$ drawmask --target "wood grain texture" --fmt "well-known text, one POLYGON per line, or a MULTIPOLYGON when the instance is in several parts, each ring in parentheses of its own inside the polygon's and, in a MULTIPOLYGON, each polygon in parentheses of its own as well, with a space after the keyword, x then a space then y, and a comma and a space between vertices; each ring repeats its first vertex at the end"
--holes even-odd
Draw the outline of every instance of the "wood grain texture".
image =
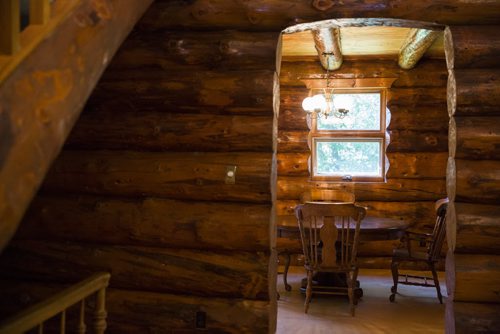
MULTIPOLYGON (((398 78, 393 84, 393 88, 406 87, 442 87, 446 86, 448 76, 445 62, 437 60, 422 60, 417 67, 410 70, 403 70, 397 65, 396 61, 373 59, 374 60, 354 60, 345 59, 341 68, 329 74, 331 78, 347 79, 358 78, 398 78)), ((280 80, 283 86, 299 87, 303 86, 302 79, 312 79, 325 78, 325 72, 322 68, 319 63, 312 61, 283 61, 281 65, 280 80)))
POLYGON ((445 334, 452 334, 485 333, 495 333, 500 326, 500 320, 498 316, 500 312, 500 305, 496 303, 481 303, 459 302, 455 302, 448 300, 446 304, 445 319, 445 334))
POLYGON ((320 188, 350 191, 355 193, 356 201, 418 201, 435 200, 444 197, 445 193, 445 180, 425 180, 403 179, 388 179, 386 183, 339 183, 323 184, 320 182, 309 182, 309 178, 305 177, 280 177, 277 184, 278 188, 277 198, 281 200, 295 199, 299 198, 301 193, 311 188, 320 188))
POLYGON ((182 68, 189 70, 195 69, 204 70, 256 70, 271 69, 275 66, 274 59, 279 36, 279 32, 250 32, 230 30, 216 31, 168 31, 161 30, 145 33, 134 31, 125 41, 113 60, 108 70, 110 75, 114 72, 126 70, 142 69, 152 69, 160 71, 178 70, 182 68))
POLYGON ((445 131, 448 129, 449 117, 446 104, 442 103, 443 104, 429 105, 393 105, 389 108, 391 117, 390 118, 390 122, 387 127, 388 130, 410 130, 426 132, 427 130, 432 131, 445 131))
POLYGON ((446 260, 446 269, 447 273, 446 282, 449 298, 454 301, 465 302, 480 302, 499 303, 500 275, 500 256, 496 255, 488 255, 482 254, 478 255, 462 254, 455 254, 448 252, 446 260))
POLYGON ((448 110, 450 116, 469 116, 498 115, 498 107, 500 104, 500 86, 498 83, 500 76, 500 69, 455 69, 449 73, 447 94, 448 110))
POLYGON ((105 73, 95 90, 92 98, 93 102, 114 99, 119 96, 132 105, 132 110, 141 111, 143 105, 152 110, 159 111, 199 113, 199 109, 205 109, 209 112, 215 110, 219 113, 245 113, 248 109, 251 114, 261 113, 271 117, 273 101, 273 70, 252 70, 222 71, 208 70, 198 71, 192 67, 190 75, 185 74, 188 69, 157 70, 153 69, 138 69, 105 73))
POLYGON ((480 202, 484 204, 497 204, 500 199, 500 176, 498 172, 500 169, 500 162, 491 160, 483 160, 477 161, 456 159, 454 165, 454 169, 448 165, 447 178, 449 182, 448 193, 453 196, 454 195, 457 202, 480 202))
POLYGON ((494 68, 499 66, 498 55, 500 52, 500 37, 498 34, 499 26, 485 25, 471 25, 467 26, 447 26, 444 33, 446 61, 448 69, 477 68, 494 68))
MULTIPOLYGON (((416 178, 429 179, 433 178, 440 179, 444 179, 446 175, 446 167, 448 156, 448 152, 439 152, 433 153, 421 152, 415 153, 387 153, 387 157, 390 165, 386 175, 389 178, 416 178)), ((301 153, 278 153, 278 176, 309 176, 309 162, 310 152, 305 152, 301 153)))
POLYGON ((218 153, 162 152, 104 151, 64 151, 56 161, 46 178, 43 189, 48 192, 125 196, 155 196, 173 199, 224 201, 242 201, 258 203, 270 203, 270 193, 271 153, 218 153), (235 184, 225 184, 226 166, 237 166, 235 184))
POLYGON ((398 57, 398 63, 402 69, 409 69, 414 68, 422 57, 438 36, 439 36, 440 32, 435 30, 419 29, 414 28, 410 30, 408 34, 406 39, 401 47, 398 57))
POLYGON ((28 239, 91 242, 101 244, 128 245, 196 249, 207 249, 261 251, 269 251, 270 237, 267 229, 270 221, 271 205, 202 202, 169 200, 157 198, 131 199, 85 196, 40 196, 32 203, 16 235, 16 239, 28 239))
POLYGON ((107 271, 112 274, 111 287, 145 291, 186 294, 196 296, 256 299, 265 300, 269 298, 267 277, 269 256, 264 252, 208 251, 126 246, 108 246, 82 243, 34 241, 22 240, 11 243, 0 260, 2 271, 2 277, 9 278, 29 279, 36 275, 38 281, 72 283, 96 271, 107 271))
POLYGON ((120 122, 116 122, 116 113, 111 111, 95 113, 83 113, 69 136, 65 146, 69 149, 96 149, 152 151, 189 151, 234 152, 243 151, 272 152, 272 118, 265 116, 252 116, 188 114, 168 114, 160 112, 120 112, 120 122))
MULTIPOLYGON (((174 331, 195 331, 196 318, 196 312, 206 312, 207 331, 230 333, 253 333, 266 332, 268 325, 267 319, 270 308, 265 301, 218 298, 209 298, 177 294, 127 290, 111 288, 107 290, 108 333, 142 333, 163 331, 167 328, 174 331)), ((0 286, 0 292, 3 297, 0 301, 0 311, 2 315, 17 313, 16 305, 27 306, 42 300, 64 288, 67 285, 51 283, 44 283, 27 280, 23 281, 2 280, 0 286)), ((70 309, 67 315, 68 324, 75 323, 76 311, 70 309)), ((88 303, 87 307, 92 311, 93 303, 88 303)))
POLYGON ((390 110, 393 105, 402 106, 427 105, 438 104, 442 104, 446 101, 447 97, 446 92, 446 87, 429 87, 427 88, 393 88, 388 90, 387 97, 387 105, 390 110))
POLYGON ((52 34, 38 44, 11 75, 0 86, 0 103, 3 107, 0 112, 2 137, 0 147, 0 249, 11 238, 19 221, 43 179, 52 161, 58 153, 66 137, 77 118, 84 103, 113 54, 152 1, 105 1, 98 7, 94 1, 86 0, 76 5, 60 23, 52 34))
POLYGON ((460 159, 481 160, 500 160, 500 117, 488 117, 454 117, 450 123, 449 136, 449 148, 450 156, 460 159))
POLYGON ((449 212, 447 216, 447 223, 455 235, 454 248, 454 252, 460 254, 489 254, 500 255, 500 233, 499 225, 500 209, 498 205, 487 205, 476 203, 469 203, 455 202, 453 206, 449 206, 449 212))
MULTIPOLYGON (((465 24, 480 21, 484 24, 493 24, 499 21, 497 14, 500 9, 500 5, 485 0, 459 3, 449 0, 441 1, 438 7, 434 1, 427 0, 409 4, 401 0, 392 0, 388 3, 368 2, 351 2, 336 6, 330 6, 326 9, 319 10, 309 2, 295 2, 291 4, 285 0, 269 1, 260 0, 249 2, 240 0, 229 3, 222 0, 212 1, 209 6, 201 0, 190 2, 161 2, 156 5, 154 11, 150 11, 141 22, 142 29, 150 30, 159 29, 178 29, 182 28, 201 29, 209 27, 220 29, 235 29, 259 31, 267 31, 272 30, 279 31, 300 22, 309 22, 321 20, 328 18, 379 18, 383 17, 413 20, 446 24, 465 24)), ((372 19, 360 20, 349 24, 362 26, 388 20, 372 19)))

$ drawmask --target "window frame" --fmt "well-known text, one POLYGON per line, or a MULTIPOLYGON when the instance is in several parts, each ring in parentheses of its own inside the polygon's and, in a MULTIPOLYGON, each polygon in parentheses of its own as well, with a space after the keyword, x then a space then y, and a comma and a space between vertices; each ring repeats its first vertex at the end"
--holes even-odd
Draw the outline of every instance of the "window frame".
POLYGON ((386 150, 387 144, 386 103, 387 89, 383 87, 376 88, 365 88, 339 89, 334 91, 334 94, 338 94, 347 93, 351 94, 362 93, 380 93, 380 109, 379 113, 380 119, 380 130, 317 130, 317 119, 311 118, 311 125, 309 135, 309 145, 311 152, 311 160, 309 166, 311 178, 314 181, 337 182, 385 182, 386 174, 386 150), (330 141, 336 142, 341 141, 375 141, 380 142, 380 158, 379 162, 381 169, 381 175, 377 176, 355 176, 351 175, 351 179, 346 177, 350 174, 342 175, 331 175, 317 174, 316 149, 318 142, 327 142, 330 141))

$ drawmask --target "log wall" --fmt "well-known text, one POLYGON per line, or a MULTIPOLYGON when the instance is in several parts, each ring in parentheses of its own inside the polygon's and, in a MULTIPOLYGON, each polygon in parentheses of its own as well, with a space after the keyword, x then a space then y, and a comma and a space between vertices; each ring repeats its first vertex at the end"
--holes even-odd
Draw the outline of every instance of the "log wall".
MULTIPOLYGON (((301 193, 312 188, 320 188, 346 190, 354 192, 357 202, 368 207, 368 213, 374 216, 399 218, 410 222, 413 229, 428 232, 435 222, 434 201, 446 196, 445 176, 448 153, 448 119, 446 101, 447 70, 444 60, 421 60, 417 67, 408 71, 400 69, 396 61, 382 60, 345 60, 341 68, 329 74, 336 78, 351 78, 390 77, 397 78, 388 92, 387 103, 390 114, 390 122, 386 130, 391 139, 387 149, 387 156, 390 166, 386 174, 387 182, 375 183, 338 182, 334 183, 315 182, 310 180, 308 165, 310 153, 307 141, 309 132, 301 102, 309 93, 301 79, 313 78, 325 73, 317 60, 295 62, 285 60, 281 67, 281 98, 278 128, 278 165, 277 204, 278 224, 287 225, 296 224, 293 209, 298 204, 301 193)), ((387 267, 390 263, 390 257, 397 241, 391 240, 382 242, 361 244, 359 253, 361 265, 373 267, 387 267)))
POLYGON ((498 81, 500 70, 498 60, 500 49, 500 39, 497 32, 500 26, 452 26, 445 30, 445 45, 447 65, 449 73, 448 84, 448 109, 451 120, 449 131, 450 147, 447 177, 447 190, 451 201, 447 218, 448 252, 446 270, 447 287, 449 296, 446 307, 446 333, 494 332, 498 331, 498 314, 500 307, 500 248, 499 240, 500 232, 500 157, 499 153, 500 141, 499 131, 500 115, 499 85, 498 81))
MULTIPOLYGON (((276 317, 276 259, 271 250, 274 242, 271 233, 273 149, 274 126, 275 55, 280 31, 249 32, 230 30, 222 27, 209 31, 176 31, 165 27, 140 24, 128 37, 99 81, 59 156, 53 163, 14 240, 0 258, 2 277, 28 286, 35 281, 42 285, 72 283, 95 271, 108 271, 112 274, 108 302, 110 333, 195 331, 197 312, 205 312, 207 322, 199 328, 212 332, 253 333, 274 332, 276 317), (227 167, 236 167, 235 184, 226 182, 227 167)), ((148 22, 164 4, 154 4, 141 22, 148 22)))
MULTIPOLYGON (((21 225, 16 241, 1 258, 2 274, 11 282, 1 287, 26 284, 17 301, 26 302, 26 291, 36 287, 32 280, 38 280, 44 288, 54 283, 68 283, 78 274, 96 269, 113 271, 108 302, 111 333, 193 331, 196 312, 207 312, 207 328, 212 332, 231 333, 273 333, 276 313, 273 269, 276 265, 268 246, 273 244, 272 199, 284 191, 274 189, 273 139, 276 135, 273 120, 273 94, 279 91, 273 84, 276 44, 281 30, 298 22, 355 17, 375 18, 355 23, 361 25, 380 24, 380 17, 429 21, 444 24, 499 24, 500 4, 487 0, 463 2, 423 0, 409 4, 404 1, 351 1, 339 4, 329 1, 244 0, 176 1, 158 0, 129 37, 91 97, 76 128, 21 225), (234 188, 224 182, 227 163, 238 166, 234 188), (32 268, 16 259, 17 255, 34 262, 32 268), (239 289, 226 285, 236 275, 239 289), (203 280, 205 275, 212 280, 210 287, 203 280), (234 261, 241 261, 235 268, 228 266, 234 261), (225 288, 211 288, 219 283, 225 288)), ((390 62, 374 61, 364 67, 367 76, 377 76, 381 73, 397 73, 399 78, 391 92, 393 117, 391 124, 393 167, 386 187, 371 188, 364 185, 355 190, 376 214, 416 218, 415 222, 432 217, 432 201, 445 193, 442 176, 435 174, 441 167, 446 149, 446 117, 442 113, 444 100, 419 109, 420 104, 444 94, 442 64, 421 63, 428 70, 403 72, 390 62), (421 160, 441 166, 432 170, 423 167, 421 160), (417 98, 431 90, 424 100, 417 98), (410 166, 396 162, 413 161, 410 166)), ((498 308, 475 302, 454 302, 447 311, 458 328, 478 329, 476 325, 498 327, 498 308)), ((474 51, 459 61, 464 64, 471 62, 486 67, 499 62, 489 56, 498 54, 498 42, 492 47, 475 35, 463 38, 462 50, 473 40, 474 51)), ((291 150, 280 150, 280 154, 297 154, 298 161, 284 178, 302 179, 303 143, 290 141, 291 150)), ((297 114, 291 109, 281 108, 280 124, 287 127, 286 138, 300 138, 305 130, 285 116, 297 114)), ((284 92, 282 100, 303 100, 285 91, 303 87, 291 71, 284 71, 280 77, 284 92)), ((461 113, 480 112, 496 117, 487 94, 479 109, 461 99, 457 106, 461 113)), ((1 178, 16 185, 41 172, 39 162, 7 177, 1 178)), ((475 226, 496 231, 496 217, 464 208, 461 215, 477 217, 485 226, 475 226)), ((48 166, 52 159, 39 150, 41 142, 30 127, 22 133, 37 155, 47 157, 42 166, 48 166)), ((84 29, 78 45, 89 45, 89 36, 99 36, 100 23, 84 29)), ((296 198, 286 197, 275 202, 279 215, 295 205, 296 198)), ((346 62, 342 67, 349 77, 358 64, 346 62)), ((66 121, 50 118, 56 134, 66 121)), ((463 233, 464 239, 457 243, 468 249, 476 247, 463 233)), ((0 204, 1 214, 12 214, 12 206, 0 204)), ((295 69, 308 73, 315 64, 309 63, 295 69)), ((24 211, 25 202, 16 204, 16 218, 24 211)), ((0 146, 0 154, 13 147, 4 140, 0 146)), ((2 306, 14 306, 8 298, 1 298, 2 306)), ((18 101, 32 101, 30 92, 18 101)), ((80 59, 69 54, 80 70, 80 59)), ((495 242, 489 239, 485 247, 495 248, 495 242)), ((45 109, 27 108, 43 115, 45 109)), ((478 146, 471 141, 471 150, 475 152, 478 146)), ((459 135, 467 142, 467 131, 459 135)), ((5 109, 0 111, 0 118, 5 118, 5 109)), ((97 23, 94 16, 87 23, 97 23)))

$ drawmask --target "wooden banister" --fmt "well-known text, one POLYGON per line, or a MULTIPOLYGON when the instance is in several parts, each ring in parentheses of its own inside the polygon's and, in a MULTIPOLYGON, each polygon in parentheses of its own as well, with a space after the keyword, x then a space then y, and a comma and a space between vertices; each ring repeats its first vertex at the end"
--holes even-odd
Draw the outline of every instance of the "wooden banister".
POLYGON ((23 333, 38 326, 39 332, 43 332, 43 323, 47 320, 61 313, 61 333, 64 333, 65 325, 65 310, 69 307, 80 302, 80 313, 78 333, 85 333, 86 326, 84 322, 84 315, 85 299, 93 294, 97 293, 96 308, 94 314, 94 332, 100 334, 104 333, 106 326, 105 290, 109 283, 110 273, 98 273, 85 280, 80 282, 41 302, 28 308, 17 315, 8 319, 0 325, 0 334, 8 334, 23 333))
POLYGON ((20 4, 19 0, 0 0, 0 54, 4 54, 11 55, 19 51, 20 47, 20 4))

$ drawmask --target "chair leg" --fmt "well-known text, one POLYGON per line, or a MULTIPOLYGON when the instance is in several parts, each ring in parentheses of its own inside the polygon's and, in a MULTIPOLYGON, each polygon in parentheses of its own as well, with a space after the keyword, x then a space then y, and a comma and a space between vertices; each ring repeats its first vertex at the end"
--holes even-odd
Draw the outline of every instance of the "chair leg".
POLYGON ((433 263, 430 263, 429 265, 431 269, 437 293, 438 298, 441 304, 442 304, 442 295, 440 290, 440 286, 437 273, 435 269, 435 267, 433 263))
POLYGON ((390 298, 389 298, 391 302, 394 302, 395 300, 395 296, 397 292, 398 281, 399 277, 398 269, 399 265, 399 262, 393 260, 391 263, 391 268, 393 279, 393 284, 394 284, 391 288, 391 293, 390 298))
POLYGON ((313 272, 310 270, 308 270, 307 273, 307 281, 306 294, 304 307, 306 308, 304 310, 306 314, 308 311, 309 305, 312 295, 312 282, 313 272))
POLYGON ((350 309, 351 316, 354 316, 355 314, 354 291, 355 279, 354 281, 352 277, 349 277, 351 273, 347 273, 348 277, 347 282, 348 286, 348 293, 350 309))
POLYGON ((284 269, 283 278, 285 289, 287 291, 291 291, 291 284, 290 286, 287 282, 287 276, 291 260, 291 258, 290 253, 287 252, 283 254, 285 258, 285 265, 284 269))

